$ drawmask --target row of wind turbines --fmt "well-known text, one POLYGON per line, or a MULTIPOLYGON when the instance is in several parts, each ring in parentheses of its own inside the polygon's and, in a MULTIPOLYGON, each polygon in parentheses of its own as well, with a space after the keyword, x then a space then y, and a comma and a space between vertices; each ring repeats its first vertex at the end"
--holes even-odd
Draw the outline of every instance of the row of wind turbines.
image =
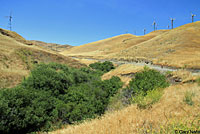
MULTIPOLYGON (((4 16, 9 19, 8 26, 8 27, 10 30, 11 32, 12 30, 12 22, 13 16, 12 18, 12 13, 11 11, 9 16, 4 16)), ((174 26, 174 22, 175 18, 170 18, 171 22, 171 28, 172 30, 174 28, 173 24, 174 26)), ((155 20, 154 21, 152 25, 154 26, 154 31, 158 30, 157 29, 157 24, 155 20)), ((192 13, 191 12, 192 24, 194 22, 194 18, 196 15, 192 13)), ((144 32, 144 36, 146 33, 146 28, 144 28, 143 30, 144 32)), ((168 26, 167 26, 169 30, 170 28, 169 24, 168 26)))
MULTIPOLYGON (((174 22, 175 18, 170 18, 171 22, 171 29, 175 28, 174 27, 174 22)), ((152 25, 154 26, 154 31, 158 30, 157 29, 157 24, 155 20, 154 21, 152 25)), ((194 18, 196 15, 192 13, 191 12, 192 24, 194 22, 194 18)), ((144 36, 146 33, 146 28, 144 28, 143 30, 144 32, 144 36)), ((170 28, 169 24, 168 26, 167 26, 169 30, 170 28)))

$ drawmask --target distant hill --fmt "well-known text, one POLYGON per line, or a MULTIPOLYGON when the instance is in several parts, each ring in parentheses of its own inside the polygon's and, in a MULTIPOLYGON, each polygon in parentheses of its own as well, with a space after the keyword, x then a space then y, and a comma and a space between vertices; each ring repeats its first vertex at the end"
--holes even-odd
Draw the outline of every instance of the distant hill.
POLYGON ((200 57, 199 59, 200 53, 200 22, 196 22, 194 23, 190 23, 168 31, 161 34, 151 39, 131 47, 109 56, 110 57, 120 59, 118 58, 125 59, 129 59, 127 60, 136 59, 142 57, 147 59, 153 61, 154 64, 158 64, 170 66, 189 68, 200 68, 200 57))
POLYGON ((33 66, 35 64, 42 62, 46 63, 53 62, 61 63, 66 64, 73 67, 80 67, 87 66, 71 58, 62 55, 52 51, 46 50, 35 45, 31 42, 26 40, 21 36, 15 32, 7 31, 9 30, 0 29, 0 88, 7 87, 12 87, 19 83, 23 78, 23 77, 27 76, 30 70, 33 66))
POLYGON ((129 48, 140 43, 151 39, 158 35, 167 31, 168 30, 160 30, 151 33, 144 36, 137 36, 130 34, 125 34, 102 40, 79 46, 74 47, 70 49, 67 51, 61 52, 62 54, 71 55, 91 56, 100 57, 104 57, 111 54, 120 52, 121 51, 129 48))
POLYGON ((54 51, 61 52, 65 50, 69 50, 67 49, 74 47, 70 45, 65 44, 67 45, 62 45, 54 43, 48 43, 41 41, 34 40, 30 40, 30 42, 31 42, 35 45, 39 47, 54 51))
POLYGON ((154 64, 158 64, 167 66, 193 68, 200 68, 200 58, 199 60, 200 52, 200 22, 196 22, 181 26, 171 30, 160 30, 147 34, 144 36, 137 36, 129 34, 121 35, 107 39, 87 44, 71 48, 67 51, 60 52, 62 54, 72 56, 77 56, 107 59, 112 59, 134 61, 148 60, 153 62, 154 64))

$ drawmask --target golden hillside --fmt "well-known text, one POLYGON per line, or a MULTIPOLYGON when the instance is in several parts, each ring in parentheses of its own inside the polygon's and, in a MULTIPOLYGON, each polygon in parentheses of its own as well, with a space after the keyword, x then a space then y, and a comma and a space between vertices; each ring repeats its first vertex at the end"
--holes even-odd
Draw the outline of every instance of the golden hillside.
POLYGON ((25 39, 20 35, 13 31, 11 31, 0 28, 0 34, 10 37, 15 40, 24 44, 30 45, 34 45, 33 44, 32 42, 25 39))
POLYGON ((152 61, 155 64, 178 67, 195 68, 200 68, 200 59, 198 58, 200 55, 200 22, 193 23, 187 24, 171 30, 159 30, 148 34, 144 36, 136 36, 129 34, 122 35, 107 39, 71 48, 69 51, 65 51, 60 54, 73 56, 77 56, 107 59, 112 59, 125 60, 132 61, 132 60, 136 61, 139 59, 144 59, 152 61))
POLYGON ((59 52, 66 50, 73 47, 74 46, 66 45, 62 45, 54 43, 48 43, 41 41, 33 40, 28 41, 31 42, 36 46, 37 46, 46 50, 46 49, 49 50, 59 52))
POLYGON ((196 22, 194 23, 190 23, 166 32, 150 40, 141 43, 131 47, 131 48, 124 50, 119 53, 114 54, 108 57, 111 57, 129 59, 137 59, 137 57, 143 57, 153 61, 154 64, 161 64, 170 66, 183 67, 196 68, 200 68, 200 58, 199 60, 200 52, 200 22, 196 22))
POLYGON ((0 81, 0 88, 7 87, 12 87, 14 86, 21 81, 24 76, 28 75, 29 71, 34 63, 35 64, 42 62, 48 63, 51 62, 57 62, 69 65, 70 66, 76 67, 87 66, 71 58, 49 51, 43 49, 33 45, 27 45, 27 44, 22 43, 27 41, 26 40, 15 32, 11 32, 7 30, 0 29, 0 81))
POLYGON ((130 34, 126 34, 117 36, 103 40, 102 40, 95 42, 79 46, 75 47, 72 48, 66 51, 62 52, 62 54, 67 55, 78 55, 86 57, 90 56, 99 57, 103 57, 106 55, 121 51, 132 46, 150 39, 160 34, 161 33, 165 32, 165 30, 159 30, 161 31, 156 31, 144 36, 137 36, 130 34))

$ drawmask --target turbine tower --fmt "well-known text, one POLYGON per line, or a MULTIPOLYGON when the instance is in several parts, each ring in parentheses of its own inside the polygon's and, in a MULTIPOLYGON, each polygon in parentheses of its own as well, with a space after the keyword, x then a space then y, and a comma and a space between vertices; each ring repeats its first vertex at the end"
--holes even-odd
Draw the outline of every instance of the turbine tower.
POLYGON ((9 28, 11 32, 12 30, 12 20, 13 16, 12 18, 12 13, 11 11, 9 16, 4 16, 8 18, 9 18, 8 28, 9 28))
POLYGON ((152 25, 154 26, 154 32, 156 29, 157 22, 156 24, 155 19, 152 25))
POLYGON ((146 33, 146 28, 144 28, 143 30, 144 32, 144 36, 146 33))
POLYGON ((175 19, 174 18, 170 18, 171 22, 171 27, 173 30, 173 23, 175 19))
POLYGON ((170 27, 168 24, 167 28, 169 29, 170 27))
POLYGON ((192 19, 192 24, 194 22, 194 18, 196 15, 191 13, 192 19))
POLYGON ((158 25, 157 23, 155 28, 157 31, 158 25))

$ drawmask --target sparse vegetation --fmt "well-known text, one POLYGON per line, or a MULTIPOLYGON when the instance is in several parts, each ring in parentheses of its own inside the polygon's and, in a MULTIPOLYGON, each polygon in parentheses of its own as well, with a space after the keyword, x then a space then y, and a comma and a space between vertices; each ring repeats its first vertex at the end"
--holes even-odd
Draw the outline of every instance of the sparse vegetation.
POLYGON ((122 87, 122 83, 118 77, 112 77, 111 79, 102 81, 100 77, 101 73, 85 68, 77 69, 68 67, 64 65, 55 63, 51 63, 49 64, 39 64, 31 71, 31 75, 24 80, 21 84, 14 88, 0 90, 0 112, 1 116, 0 129, 0 133, 25 133, 37 131, 48 131, 53 128, 57 124, 72 124, 76 122, 82 121, 89 118, 93 118, 100 115, 104 114, 109 102, 109 99, 117 93, 118 89, 122 87))
POLYGON ((32 65, 32 59, 31 54, 32 56, 32 51, 31 51, 27 49, 18 49, 20 50, 16 51, 16 53, 26 65, 26 66, 28 70, 31 69, 32 65))
POLYGON ((183 101, 187 104, 192 106, 194 103, 192 99, 193 98, 195 94, 192 92, 187 91, 186 93, 185 91, 185 96, 183 101))

